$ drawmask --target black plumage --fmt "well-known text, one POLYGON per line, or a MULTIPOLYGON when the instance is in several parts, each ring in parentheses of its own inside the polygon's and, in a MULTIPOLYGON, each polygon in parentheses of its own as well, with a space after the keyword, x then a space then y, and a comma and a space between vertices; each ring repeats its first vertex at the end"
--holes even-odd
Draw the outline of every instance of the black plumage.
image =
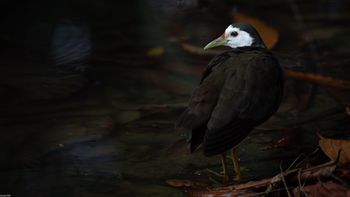
POLYGON ((204 72, 200 82, 193 92, 187 108, 180 116, 176 124, 177 127, 181 127, 189 129, 189 135, 188 139, 193 152, 201 143, 203 146, 205 156, 210 156, 222 153, 234 147, 242 141, 255 127, 268 119, 278 108, 282 99, 283 87, 283 76, 279 64, 272 54, 264 47, 239 47, 223 53, 213 58, 204 72))

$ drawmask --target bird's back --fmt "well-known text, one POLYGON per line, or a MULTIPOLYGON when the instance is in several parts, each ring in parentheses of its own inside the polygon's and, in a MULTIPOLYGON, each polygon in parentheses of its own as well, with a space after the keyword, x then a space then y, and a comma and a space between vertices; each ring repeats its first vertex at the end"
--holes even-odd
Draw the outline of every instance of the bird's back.
POLYGON ((178 120, 177 126, 184 127, 189 129, 191 148, 192 151, 202 143, 204 148, 204 154, 209 156, 221 153, 235 146, 245 138, 254 127, 265 121, 277 110, 282 98, 283 88, 283 79, 279 65, 275 58, 266 49, 246 47, 232 50, 224 53, 214 58, 209 64, 207 68, 204 72, 200 83, 193 93, 188 107, 178 120))

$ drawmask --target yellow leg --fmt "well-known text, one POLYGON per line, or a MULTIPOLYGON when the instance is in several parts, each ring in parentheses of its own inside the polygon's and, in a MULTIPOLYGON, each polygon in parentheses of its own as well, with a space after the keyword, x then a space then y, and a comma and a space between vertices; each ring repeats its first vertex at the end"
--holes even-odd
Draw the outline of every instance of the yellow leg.
POLYGON ((223 171, 223 181, 224 183, 228 181, 229 177, 228 178, 228 173, 226 159, 226 153, 227 152, 221 154, 221 160, 223 171))
POLYGON ((237 149, 235 146, 232 150, 232 158, 234 170, 235 174, 234 179, 235 180, 239 181, 241 179, 240 168, 239 162, 237 154, 237 149))

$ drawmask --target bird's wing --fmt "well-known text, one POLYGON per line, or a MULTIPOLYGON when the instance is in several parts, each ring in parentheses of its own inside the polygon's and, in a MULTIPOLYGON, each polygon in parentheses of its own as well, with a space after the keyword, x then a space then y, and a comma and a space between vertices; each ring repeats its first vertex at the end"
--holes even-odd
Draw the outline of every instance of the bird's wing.
POLYGON ((210 118, 210 116, 216 104, 220 94, 220 92, 224 82, 224 77, 222 77, 220 72, 220 68, 227 66, 225 60, 230 57, 226 52, 215 57, 208 65, 202 76, 199 86, 194 90, 190 100, 188 106, 185 111, 181 114, 176 123, 176 127, 182 127, 188 129, 187 136, 187 141, 190 142, 190 151, 193 152, 202 143, 205 133, 207 129, 207 124, 210 118))
POLYGON ((190 129, 190 130, 198 128, 204 128, 203 134, 206 129, 206 125, 215 106, 220 94, 220 90, 223 85, 224 79, 217 73, 213 72, 217 67, 221 67, 221 64, 226 62, 224 61, 229 58, 228 53, 224 53, 215 57, 211 60, 203 74, 199 85, 194 90, 190 99, 189 104, 185 111, 180 115, 175 125, 176 127, 180 127, 190 129))
POLYGON ((216 104, 220 94, 220 90, 223 84, 224 79, 220 78, 217 74, 210 74, 206 80, 202 81, 202 83, 194 90, 189 102, 189 104, 185 111, 181 114, 176 123, 176 127, 181 127, 189 129, 194 129, 204 124, 206 125, 214 108, 216 104))
POLYGON ((246 137, 253 127, 270 117, 276 111, 280 101, 282 88, 281 72, 277 62, 273 57, 262 54, 252 57, 246 56, 247 60, 236 61, 232 61, 232 64, 238 64, 231 67, 235 68, 235 72, 226 71, 225 81, 216 105, 211 114, 210 119, 207 125, 207 129, 204 139, 204 153, 209 156, 223 152, 235 146, 246 137))

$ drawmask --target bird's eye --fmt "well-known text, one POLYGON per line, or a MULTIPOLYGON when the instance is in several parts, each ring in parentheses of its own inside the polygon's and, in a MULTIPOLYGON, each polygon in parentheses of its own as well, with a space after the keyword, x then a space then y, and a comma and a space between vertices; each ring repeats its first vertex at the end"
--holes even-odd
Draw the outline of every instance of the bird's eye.
POLYGON ((234 31, 232 33, 231 31, 231 36, 235 37, 238 36, 238 32, 234 31))

